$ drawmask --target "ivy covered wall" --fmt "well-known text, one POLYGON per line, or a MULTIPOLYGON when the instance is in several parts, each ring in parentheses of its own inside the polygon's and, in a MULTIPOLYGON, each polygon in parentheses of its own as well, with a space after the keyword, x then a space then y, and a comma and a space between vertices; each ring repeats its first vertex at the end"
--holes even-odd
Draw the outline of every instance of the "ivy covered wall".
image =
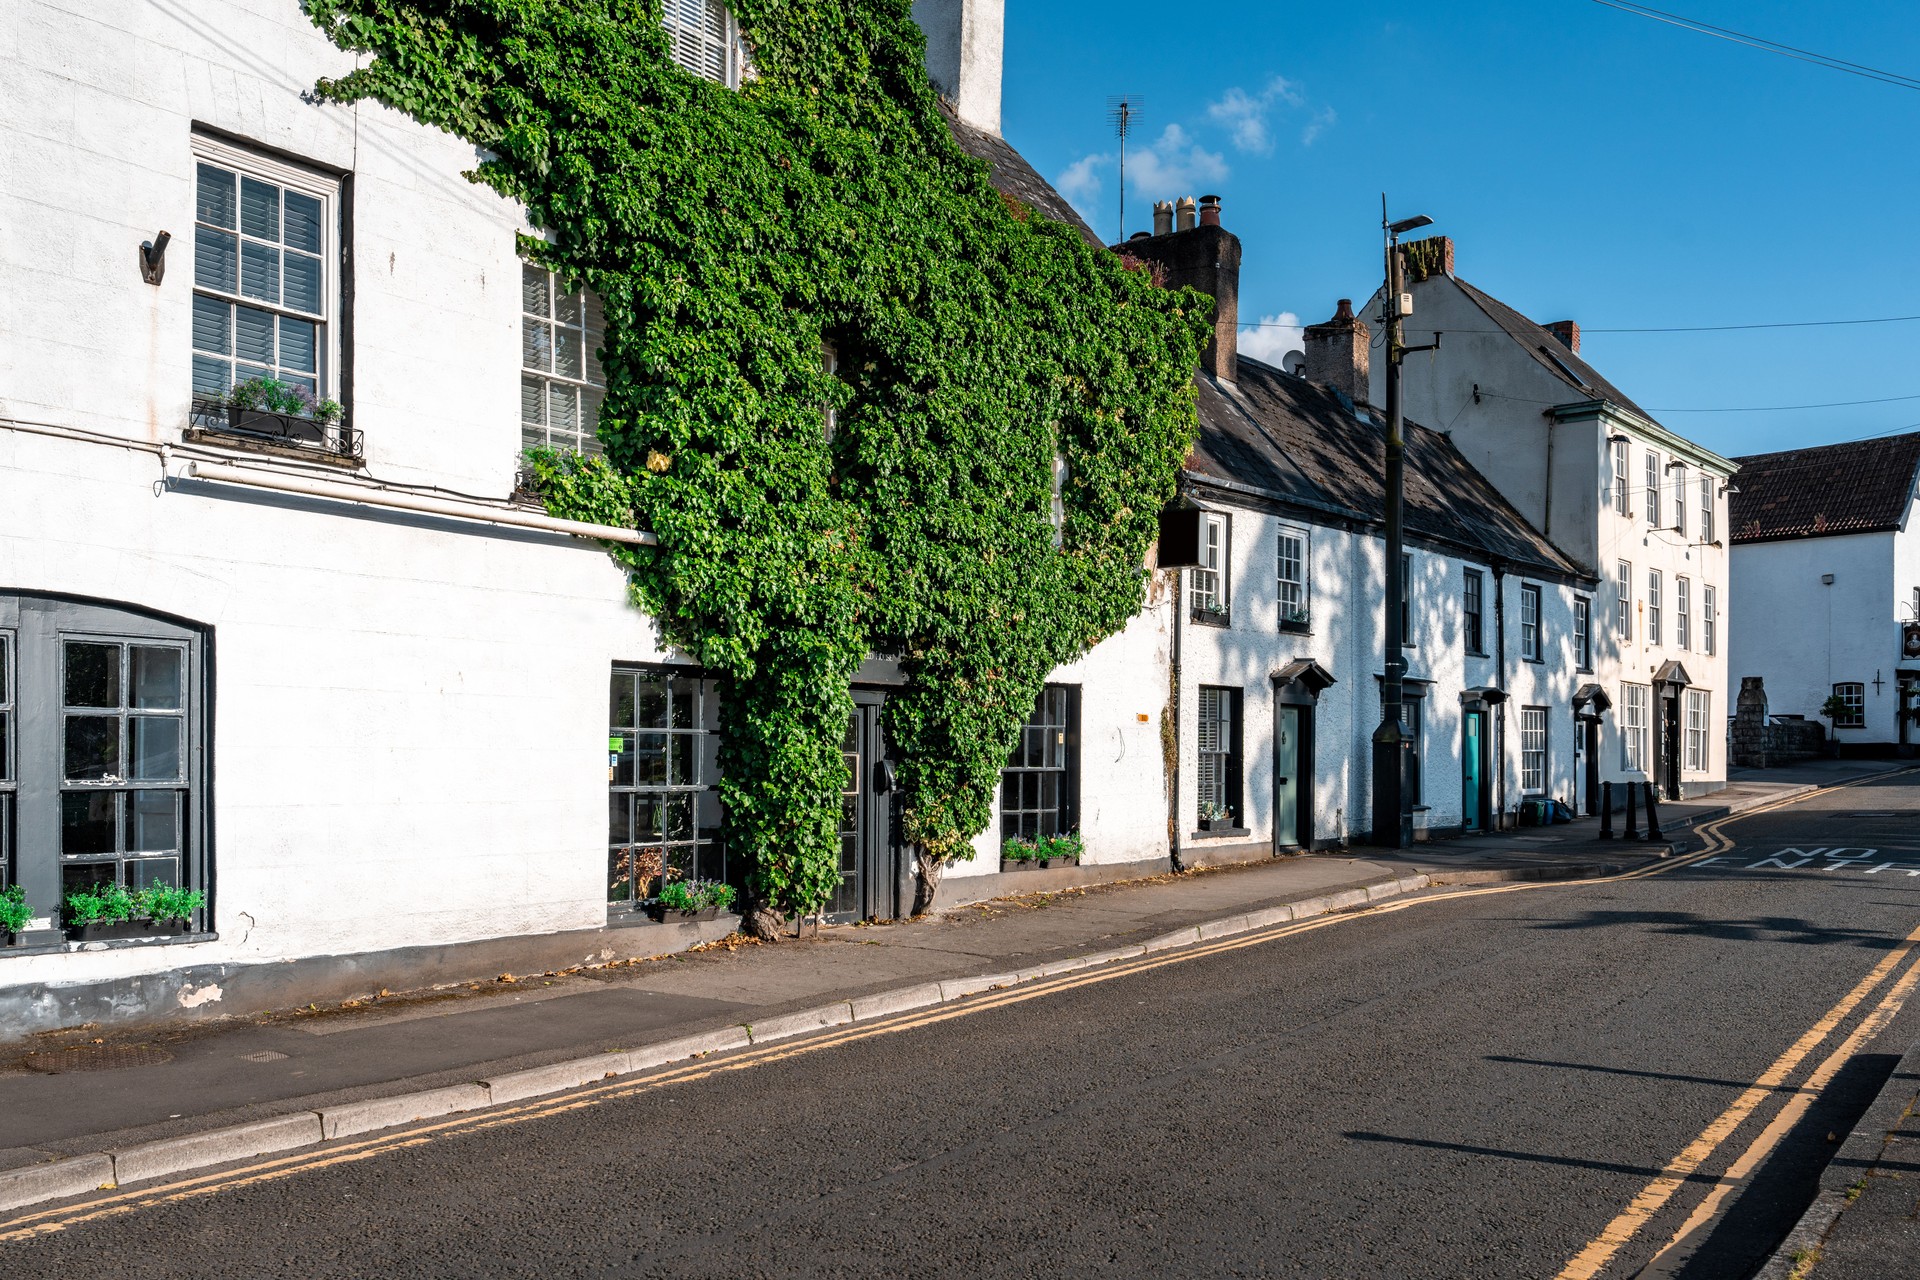
POLYGON ((672 62, 656 0, 306 0, 310 17, 338 46, 373 56, 361 69, 318 88, 333 101, 374 100, 474 143, 481 155, 470 177, 522 203, 541 236, 523 239, 526 255, 595 290, 605 304, 603 460, 540 453, 532 461, 555 514, 649 528, 660 547, 619 549, 635 598, 673 642, 723 678, 722 789, 731 851, 747 859, 759 923, 824 902, 837 882, 837 827, 851 676, 869 652, 898 657, 907 685, 886 706, 910 838, 934 870, 988 823, 1000 768, 1049 671, 1118 630, 1139 610, 1149 575, 1142 565, 1194 432, 1191 374, 1209 327, 1205 296, 1156 288, 1147 273, 994 191, 985 168, 954 145, 923 69, 923 42, 905 0, 741 0, 734 6, 756 73, 737 91, 691 76, 672 62))

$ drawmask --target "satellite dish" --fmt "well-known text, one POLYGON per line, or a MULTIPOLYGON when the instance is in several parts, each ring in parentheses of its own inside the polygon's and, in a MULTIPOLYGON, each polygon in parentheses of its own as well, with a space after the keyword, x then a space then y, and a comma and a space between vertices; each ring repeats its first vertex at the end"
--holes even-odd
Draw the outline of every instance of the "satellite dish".
POLYGON ((1290 351, 1283 358, 1281 364, 1284 371, 1291 375, 1302 376, 1305 362, 1304 352, 1300 351, 1290 351))

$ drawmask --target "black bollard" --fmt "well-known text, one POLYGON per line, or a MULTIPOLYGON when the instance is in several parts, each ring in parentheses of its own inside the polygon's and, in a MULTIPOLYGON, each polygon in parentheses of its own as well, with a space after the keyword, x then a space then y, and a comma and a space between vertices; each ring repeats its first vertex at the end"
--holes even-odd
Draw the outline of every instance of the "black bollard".
POLYGON ((1665 839, 1659 827, 1653 783, 1649 782, 1645 784, 1646 790, 1645 802, 1646 804, 1647 824, 1646 841, 1651 842, 1660 842, 1665 839))
POLYGON ((1625 816, 1625 826, 1622 838, 1629 841, 1639 841, 1638 819, 1636 803, 1637 785, 1629 781, 1626 785, 1625 816))
POLYGON ((1612 785, 1610 781, 1601 783, 1600 824, 1598 838, 1602 840, 1610 840, 1614 838, 1612 815, 1612 785))

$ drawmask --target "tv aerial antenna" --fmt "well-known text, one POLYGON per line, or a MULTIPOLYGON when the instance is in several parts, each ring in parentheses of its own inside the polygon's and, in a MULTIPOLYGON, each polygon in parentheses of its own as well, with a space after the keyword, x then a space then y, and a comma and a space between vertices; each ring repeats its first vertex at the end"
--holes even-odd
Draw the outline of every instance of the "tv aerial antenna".
POLYGON ((1120 222, 1117 243, 1125 240, 1126 192, 1125 161, 1127 140, 1142 116, 1142 101, 1136 94, 1109 95, 1106 117, 1119 139, 1120 222))

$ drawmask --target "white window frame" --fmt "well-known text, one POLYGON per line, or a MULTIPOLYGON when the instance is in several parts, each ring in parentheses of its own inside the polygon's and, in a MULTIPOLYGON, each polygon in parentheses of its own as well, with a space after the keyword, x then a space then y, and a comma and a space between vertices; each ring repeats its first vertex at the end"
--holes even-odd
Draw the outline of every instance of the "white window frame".
MULTIPOLYGON (((194 212, 193 280, 190 293, 229 304, 228 340, 229 388, 239 379, 237 313, 231 307, 247 307, 275 315, 276 377, 283 368, 278 362, 280 339, 278 317, 283 316, 316 324, 314 399, 337 398, 342 310, 340 291, 341 225, 341 178, 196 133, 191 136, 190 149, 196 163, 192 189, 194 212), (308 312, 250 297, 240 291, 242 249, 236 245, 236 275, 233 292, 199 284, 198 251, 201 224, 198 217, 198 169, 200 162, 236 174, 236 218, 231 233, 239 240, 249 239, 240 228, 239 208, 241 180, 248 177, 319 200, 319 311, 308 312)), ((277 279, 284 298, 284 252, 277 279)), ((220 357, 210 351, 201 354, 212 360, 220 357)))
POLYGON ((1690 772, 1705 772, 1710 768, 1708 731, 1710 704, 1709 691, 1690 688, 1684 691, 1684 768, 1690 772))
POLYGON ((1647 772, 1648 762, 1651 701, 1651 685, 1626 683, 1623 686, 1622 713, 1620 721, 1622 746, 1622 768, 1630 772, 1647 772))
POLYGON ((1650 526, 1659 527, 1661 522, 1661 501, 1663 477, 1659 452, 1648 449, 1645 455, 1645 475, 1644 498, 1647 522, 1650 526))
POLYGON ((717 0, 663 0, 662 17, 668 34, 670 55, 674 62, 689 73, 730 88, 738 88, 748 69, 738 23, 729 6, 717 0))
POLYGON ((1230 522, 1226 514, 1209 512, 1204 515, 1201 552, 1202 564, 1188 570, 1190 610, 1197 613, 1224 614, 1228 608, 1227 562, 1229 549, 1230 522))
POLYGON ((1835 718, 1833 722, 1835 728, 1865 728, 1865 682, 1836 682, 1832 687, 1833 695, 1840 698, 1848 707, 1851 713, 1845 719, 1835 718))
POLYGON ((1541 589, 1537 584, 1523 583, 1520 588, 1519 609, 1520 655, 1524 661, 1543 662, 1543 649, 1542 602, 1541 589))
POLYGON ((1577 595, 1574 599, 1573 618, 1573 639, 1576 670, 1589 673, 1592 669, 1592 601, 1587 597, 1577 595))
POLYGON ((548 447, 595 457, 603 452, 597 437, 597 421, 605 392, 605 377, 596 351, 604 337, 604 312, 598 297, 582 284, 566 291, 559 275, 536 263, 522 261, 520 448, 548 447), (576 376, 561 371, 557 335, 563 332, 573 335, 579 344, 580 374, 576 376), (576 428, 557 437, 553 420, 557 394, 563 392, 572 399, 576 428), (529 310, 529 289, 536 280, 543 282, 545 315, 529 310), (537 384, 542 421, 535 424, 527 419, 531 384, 537 384), (577 324, 561 320, 560 298, 577 299, 577 324), (535 343, 531 337, 536 326, 547 331, 544 343, 535 343), (590 322, 596 315, 601 319, 597 327, 590 322))
POLYGON ((1674 489, 1674 532, 1685 537, 1687 530, 1688 471, 1684 464, 1674 463, 1675 478, 1674 489))
POLYGON ((1617 562, 1616 587, 1616 625, 1622 645, 1630 643, 1633 637, 1633 568, 1631 562, 1622 559, 1617 562))
POLYGON ((1613 507, 1618 515, 1631 517, 1630 498, 1630 443, 1623 439, 1612 442, 1614 476, 1613 493, 1613 507))
POLYGON ((1675 582, 1675 647, 1683 651, 1691 648, 1691 580, 1684 576, 1677 576, 1675 582))
POLYGON ((1544 707, 1522 707, 1521 712, 1521 786, 1523 793, 1533 795, 1544 794, 1547 788, 1548 749, 1548 709, 1544 707))
POLYGON ((1311 628, 1311 544, 1308 530, 1283 525, 1276 534, 1276 561, 1278 622, 1281 627, 1304 630, 1311 628))
POLYGON ((1661 569, 1649 569, 1647 591, 1646 642, 1653 647, 1663 645, 1663 575, 1661 569))
POLYGON ((1709 544, 1715 541, 1716 523, 1716 512, 1715 477, 1709 473, 1703 472, 1699 477, 1700 529, 1700 543, 1709 544))
POLYGON ((1702 640, 1701 653, 1712 657, 1715 653, 1717 638, 1717 593, 1714 585, 1702 584, 1701 636, 1702 640))

